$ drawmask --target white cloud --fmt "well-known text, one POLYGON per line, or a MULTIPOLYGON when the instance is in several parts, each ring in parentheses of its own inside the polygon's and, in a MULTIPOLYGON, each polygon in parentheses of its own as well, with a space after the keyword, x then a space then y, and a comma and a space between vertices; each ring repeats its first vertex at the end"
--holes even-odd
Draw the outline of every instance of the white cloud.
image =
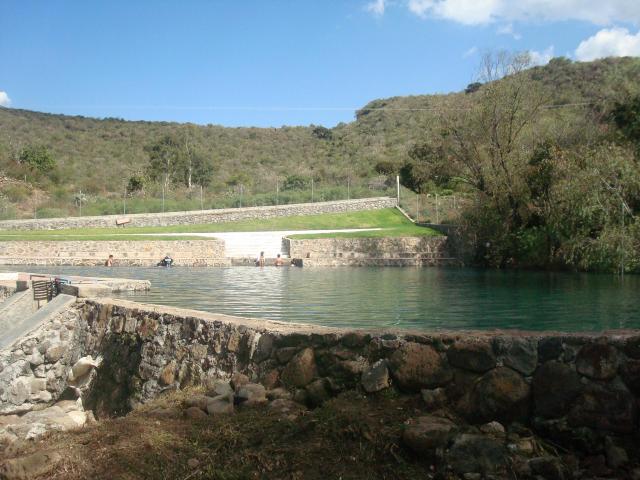
POLYGON ((495 0, 408 0, 407 6, 412 13, 424 18, 430 17, 446 19, 469 25, 485 24, 498 21, 506 22, 519 21, 553 21, 578 20, 600 25, 607 25, 617 22, 640 24, 640 2, 636 0, 495 0))
POLYGON ((519 40, 523 37, 520 34, 514 31, 513 23, 509 23, 500 27, 497 29, 497 33, 501 35, 507 35, 512 36, 515 40, 519 40))
POLYGON ((8 95, 5 91, 0 91, 0 106, 5 107, 9 107, 11 104, 11 100, 8 95))
POLYGON ((477 46, 474 46, 469 49, 463 54, 463 58, 468 58, 475 55, 478 51, 478 50, 477 46))
POLYGON ((386 6, 386 0, 374 0, 370 2, 365 6, 366 10, 376 16, 380 17, 384 15, 386 6))
POLYGON ((634 35, 624 28, 612 28, 599 30, 596 34, 580 43, 575 52, 576 59, 582 61, 588 61, 600 58, 612 56, 640 56, 640 31, 634 35))
POLYGON ((532 65, 546 65, 554 56, 554 46, 551 46, 544 50, 545 51, 540 52, 533 50, 529 51, 530 58, 532 65))

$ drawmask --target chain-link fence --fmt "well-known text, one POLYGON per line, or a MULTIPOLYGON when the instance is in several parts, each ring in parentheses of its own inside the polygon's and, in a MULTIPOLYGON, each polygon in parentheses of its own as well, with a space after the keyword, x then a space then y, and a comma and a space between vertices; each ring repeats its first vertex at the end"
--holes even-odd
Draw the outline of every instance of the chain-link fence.
POLYGON ((400 185, 400 207, 415 221, 419 223, 448 224, 456 223, 463 205, 468 201, 466 197, 454 194, 448 195, 442 195, 434 193, 428 193, 418 194, 400 185))
POLYGON ((0 219, 41 218, 119 214, 150 213, 278 205, 341 200, 383 196, 396 197, 395 185, 392 180, 382 178, 376 179, 347 178, 339 181, 306 180, 298 184, 287 184, 285 179, 273 181, 256 181, 249 185, 241 184, 212 187, 204 187, 196 186, 190 189, 165 188, 161 185, 153 185, 140 192, 127 192, 124 188, 121 194, 112 193, 105 195, 93 194, 79 191, 61 198, 52 198, 32 204, 20 209, 8 204, 0 206, 0 219))

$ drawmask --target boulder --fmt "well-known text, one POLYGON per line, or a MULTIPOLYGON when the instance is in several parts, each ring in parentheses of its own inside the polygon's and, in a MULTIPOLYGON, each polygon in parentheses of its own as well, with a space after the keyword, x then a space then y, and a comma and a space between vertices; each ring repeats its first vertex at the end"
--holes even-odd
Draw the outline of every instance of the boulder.
POLYGON ((316 375, 316 368, 314 352, 312 348, 307 348, 294 355, 284 368, 281 377, 282 382, 286 385, 296 387, 304 387, 310 383, 316 375))
POLYGON ((529 338, 515 337, 508 337, 497 337, 495 340, 496 344, 496 348, 502 358, 503 364, 513 369, 526 376, 530 375, 535 371, 538 361, 538 346, 535 340, 529 338))
POLYGON ((306 402, 312 407, 317 407, 323 404, 327 400, 331 397, 329 390, 329 385, 327 379, 319 379, 306 386, 306 402))
POLYGON ((207 413, 212 416, 221 415, 231 414, 234 410, 233 395, 229 394, 227 395, 221 395, 213 398, 208 402, 207 407, 207 413))
POLYGON ((212 400, 212 397, 203 395, 193 395, 185 399, 184 404, 186 408, 198 408, 205 411, 208 403, 212 400))
MULTIPOLYGON (((230 387, 235 391, 236 391, 242 386, 250 382, 250 380, 248 376, 244 374, 237 372, 235 372, 231 377, 230 383, 230 387)), ((221 388, 225 388, 223 387, 221 386, 221 388)))
POLYGON ((263 404, 267 402, 266 393, 265 387, 259 384, 252 383, 248 383, 241 386, 238 390, 236 394, 236 398, 238 402, 243 405, 250 406, 256 405, 263 404))
POLYGON ((184 413, 186 418, 193 420, 200 420, 204 418, 207 418, 207 413, 202 409, 198 407, 190 407, 186 409, 184 413))
POLYGON ((452 446, 446 454, 446 461, 456 473, 460 474, 471 473, 480 473, 484 475, 499 472, 505 468, 507 460, 506 449, 502 443, 490 437, 481 435, 471 434, 461 434, 455 440, 452 446))
MULTIPOLYGON (((215 380, 207 392, 207 396, 211 397, 215 397, 220 395, 224 395, 233 394, 234 390, 230 383, 230 382, 222 380, 215 380)), ((248 383, 248 380, 244 383, 248 383)))
POLYGON ((486 373, 478 382, 470 396, 466 413, 471 421, 483 423, 494 420, 509 423, 515 420, 525 420, 528 416, 530 391, 530 387, 518 373, 506 367, 500 367, 486 373))
POLYGON ((276 389, 267 390, 266 395, 269 400, 284 399, 290 399, 294 396, 289 391, 283 388, 274 388, 276 389))
POLYGON ((41 451, 33 454, 4 461, 0 466, 0 476, 7 480, 27 480, 45 475, 53 469, 63 458, 62 454, 56 451, 41 451))
POLYGON ((445 448, 448 444, 458 428, 452 421, 444 418, 431 415, 427 415, 411 419, 407 422, 402 435, 402 439, 405 445, 415 452, 422 455, 433 455, 437 448, 445 448))
POLYGON ((545 362, 553 360, 557 360, 563 352, 563 343, 561 337, 546 337, 539 340, 538 345, 538 357, 541 362, 545 362))
POLYGON ((640 360, 636 360, 628 359, 622 366, 620 372, 622 378, 629 390, 633 393, 638 397, 640 397, 640 360))
POLYGON ((637 415, 636 399, 623 385, 616 385, 612 383, 605 385, 593 383, 588 385, 577 399, 568 417, 570 425, 574 427, 589 427, 597 430, 628 434, 633 432, 637 415))
POLYGON ((432 388, 445 385, 452 379, 453 373, 444 359, 432 346, 415 343, 405 343, 396 350, 392 355, 389 361, 389 366, 392 374, 400 387, 407 390, 417 391, 423 388, 432 388))
POLYGON ((384 358, 376 362, 362 373, 361 384, 366 392, 370 393, 379 391, 389 387, 390 381, 389 372, 387 366, 387 362, 384 358))
POLYGON ((534 375, 532 384, 534 401, 534 411, 535 415, 547 418, 558 418, 566 414, 583 388, 580 378, 573 368, 563 363, 556 361, 550 361, 541 366, 534 375))
POLYGON ((67 350, 68 346, 66 343, 59 343, 61 344, 56 344, 52 346, 47 349, 44 356, 47 363, 55 363, 61 359, 64 354, 67 350))
POLYGON ((434 389, 421 389, 421 395, 427 409, 430 410, 438 408, 446 404, 447 400, 446 390, 441 387, 434 389))
POLYGON ((490 342, 484 339, 470 339, 466 340, 458 341, 447 350, 447 357, 450 364, 456 367, 476 372, 482 373, 488 371, 496 366, 496 359, 493 352, 492 347, 490 342))
POLYGON ((487 434, 495 436, 505 436, 506 432, 504 427, 501 423, 494 421, 481 425, 479 428, 481 432, 487 434))
POLYGON ((612 378, 616 375, 618 368, 618 353, 616 348, 608 344, 598 343, 584 345, 577 354, 576 361, 576 370, 581 374, 596 380, 608 380, 612 378))

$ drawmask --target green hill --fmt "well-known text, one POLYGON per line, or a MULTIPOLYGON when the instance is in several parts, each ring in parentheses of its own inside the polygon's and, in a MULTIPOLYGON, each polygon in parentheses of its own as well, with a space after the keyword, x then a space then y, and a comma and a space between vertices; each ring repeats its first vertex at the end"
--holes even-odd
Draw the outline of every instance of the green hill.
MULTIPOLYGON (((385 188, 375 168, 396 172, 407 159, 407 153, 415 143, 440 134, 442 114, 472 104, 477 94, 460 92, 446 95, 424 95, 374 100, 358 111, 354 121, 331 129, 320 127, 240 128, 160 122, 128 121, 111 118, 100 119, 42 113, 16 109, 0 108, 0 168, 7 177, 0 179, 0 216, 7 218, 38 215, 43 216, 75 214, 79 208, 77 192, 82 191, 83 213, 113 213, 121 209, 124 186, 132 176, 145 177, 149 156, 144 147, 159 141, 166 134, 183 134, 214 167, 205 192, 204 206, 227 206, 238 202, 241 188, 245 203, 272 203, 307 199, 310 186, 305 184, 313 175, 317 199, 331 199, 347 195, 356 196, 378 194, 385 188), (45 145, 58 165, 54 171, 39 173, 19 162, 21 153, 27 146, 45 145), (303 182, 285 184, 287 177, 296 176, 303 182), (276 200, 276 183, 280 191, 276 200)), ((589 103, 587 107, 577 108, 580 116, 586 112, 595 119, 609 104, 636 87, 640 73, 640 59, 618 58, 586 63, 574 63, 564 59, 554 59, 548 65, 527 70, 524 74, 553 93, 550 104, 589 103)), ((200 208, 199 189, 189 190, 174 184, 166 194, 165 209, 200 208)), ((146 181, 145 188, 128 200, 130 210, 160 210, 160 184, 146 181)), ((555 115, 550 108, 544 115, 555 115)))

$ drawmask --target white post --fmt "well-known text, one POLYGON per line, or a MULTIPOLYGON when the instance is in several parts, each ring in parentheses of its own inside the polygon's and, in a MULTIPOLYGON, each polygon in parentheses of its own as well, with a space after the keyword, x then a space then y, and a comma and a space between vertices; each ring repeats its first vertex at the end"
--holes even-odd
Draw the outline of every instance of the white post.
POLYGON ((80 189, 79 194, 79 216, 82 216, 82 192, 80 189))
POLYGON ((436 224, 439 224, 439 207, 438 198, 438 194, 435 194, 436 206, 436 224))
POLYGON ((348 177, 347 188, 347 200, 351 199, 350 198, 350 176, 348 177))
POLYGON ((203 205, 203 187, 204 186, 200 185, 200 196, 201 210, 204 210, 203 205))
POLYGON ((165 208, 165 187, 163 184, 162 191, 162 211, 164 214, 165 208))
POLYGON ((311 201, 313 204, 314 200, 314 180, 312 176, 311 181, 311 201))
POLYGON ((276 179, 276 205, 279 205, 279 179, 276 179))
POLYGON ((400 206, 400 187, 399 174, 396 178, 397 182, 397 206, 400 206))

